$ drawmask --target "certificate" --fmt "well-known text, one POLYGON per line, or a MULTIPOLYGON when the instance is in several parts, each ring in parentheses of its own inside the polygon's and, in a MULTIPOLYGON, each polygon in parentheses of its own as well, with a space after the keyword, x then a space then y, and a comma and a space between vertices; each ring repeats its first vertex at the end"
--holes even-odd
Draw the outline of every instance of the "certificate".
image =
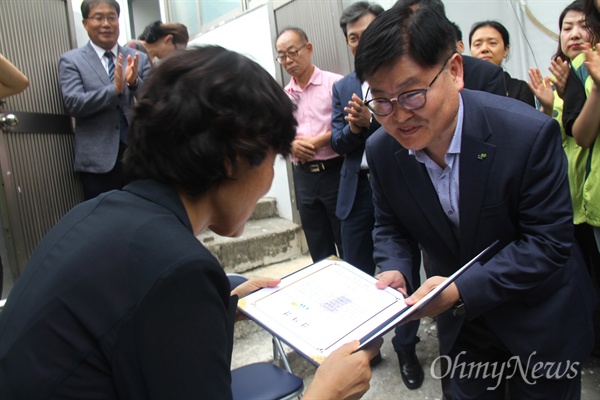
POLYGON ((476 261, 490 246, 411 307, 406 306, 402 293, 390 287, 379 289, 375 285, 377 279, 363 272, 345 261, 332 257, 317 262, 283 278, 276 288, 263 288, 240 299, 237 305, 240 311, 279 338, 314 364, 319 365, 332 351, 353 340, 361 340, 361 347, 399 325, 408 321, 410 317, 430 301, 476 261))

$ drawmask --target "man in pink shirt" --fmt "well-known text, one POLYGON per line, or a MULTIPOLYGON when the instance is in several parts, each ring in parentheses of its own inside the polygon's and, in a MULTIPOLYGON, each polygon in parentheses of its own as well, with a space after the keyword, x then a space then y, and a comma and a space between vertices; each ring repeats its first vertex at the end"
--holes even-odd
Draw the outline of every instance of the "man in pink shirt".
POLYGON ((342 255, 340 231, 340 221, 335 215, 341 167, 343 163, 343 157, 333 151, 330 145, 332 105, 332 85, 343 77, 337 74, 321 70, 310 63, 313 47, 304 31, 298 28, 287 28, 278 35, 276 43, 277 59, 292 78, 285 90, 297 106, 295 116, 298 122, 296 137, 292 145, 292 157, 297 204, 312 260, 316 261, 333 254, 342 255))

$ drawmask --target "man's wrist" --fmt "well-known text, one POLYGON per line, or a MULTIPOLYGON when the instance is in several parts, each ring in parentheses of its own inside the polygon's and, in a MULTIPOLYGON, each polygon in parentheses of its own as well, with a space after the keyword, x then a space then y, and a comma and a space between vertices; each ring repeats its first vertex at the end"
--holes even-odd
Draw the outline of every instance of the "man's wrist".
POLYGON ((465 315, 466 313, 465 305, 461 298, 459 299, 456 304, 452 307, 452 315, 456 317, 460 317, 465 315))
POLYGON ((139 79, 137 76, 133 84, 131 84, 127 83, 128 88, 131 90, 136 90, 138 85, 139 79))

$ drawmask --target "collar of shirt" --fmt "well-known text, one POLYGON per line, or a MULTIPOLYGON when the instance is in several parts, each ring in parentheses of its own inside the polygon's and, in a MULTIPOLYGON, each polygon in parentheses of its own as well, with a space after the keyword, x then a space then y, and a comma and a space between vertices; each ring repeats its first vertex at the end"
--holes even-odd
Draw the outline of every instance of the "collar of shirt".
POLYGON ((368 91, 369 87, 369 85, 367 81, 365 81, 361 84, 362 98, 364 100, 370 100, 372 96, 371 95, 370 91, 368 91), (368 98, 363 97, 368 93, 368 98))
MULTIPOLYGON (((103 65, 108 72, 108 61, 104 55, 106 51, 106 50, 96 45, 92 42, 90 40, 90 43, 92 47, 98 56, 103 65)), ((115 57, 114 56, 114 61, 115 65, 116 65, 118 53, 118 44, 116 44, 110 51, 112 52, 115 57)))
POLYGON ((289 93, 298 92, 302 92, 306 90, 311 84, 316 86, 322 84, 323 76, 322 71, 318 67, 314 66, 313 73, 307 84, 304 89, 299 86, 296 81, 295 77, 292 78, 286 87, 286 89, 289 93))
MULTIPOLYGON (((457 116, 457 122, 453 136, 452 140, 446 154, 445 159, 447 165, 451 168, 455 157, 450 155, 460 154, 461 146, 464 109, 463 103, 462 96, 459 95, 459 108, 457 116)), ((412 151, 414 150, 409 150, 409 154, 414 155, 419 162, 424 163, 430 159, 427 155, 424 150, 412 151)))

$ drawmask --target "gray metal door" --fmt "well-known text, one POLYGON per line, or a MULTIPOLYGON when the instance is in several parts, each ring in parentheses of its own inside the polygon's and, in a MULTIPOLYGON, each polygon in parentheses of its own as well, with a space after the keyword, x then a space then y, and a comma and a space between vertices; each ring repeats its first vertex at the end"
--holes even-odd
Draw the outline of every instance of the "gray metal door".
POLYGON ((79 181, 72 168, 73 150, 72 124, 64 109, 60 93, 58 73, 58 61, 61 54, 74 47, 75 42, 70 0, 0 0, 0 52, 20 69, 29 78, 30 86, 21 94, 8 98, 0 110, 0 126, 0 214, 2 225, 0 235, 0 254, 4 279, 2 294, 4 298, 40 240, 55 223, 72 207, 84 199, 79 181))
MULTIPOLYGON (((342 0, 317 2, 313 0, 294 0, 274 10, 277 33, 288 27, 298 27, 305 31, 314 49, 312 59, 313 64, 321 69, 345 75, 353 70, 353 60, 346 44, 344 36, 339 25, 339 21, 343 7, 342 0)), ((290 82, 290 78, 280 66, 283 86, 290 82)))

